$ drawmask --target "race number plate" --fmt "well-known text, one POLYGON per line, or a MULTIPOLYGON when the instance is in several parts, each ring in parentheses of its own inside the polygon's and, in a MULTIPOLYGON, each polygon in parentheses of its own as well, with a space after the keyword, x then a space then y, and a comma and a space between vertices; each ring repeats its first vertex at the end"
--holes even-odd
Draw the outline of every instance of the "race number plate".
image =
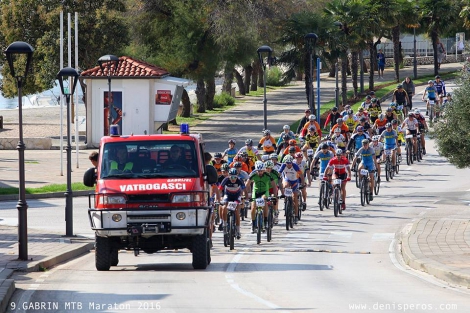
POLYGON ((388 155, 392 155, 392 150, 385 150, 385 154, 388 155))
POLYGON ((406 135, 405 138, 408 139, 413 138, 413 135, 409 134, 411 135, 406 135))
POLYGON ((401 111, 403 109, 403 105, 399 105, 397 108, 397 110, 401 111))
POLYGON ((323 180, 324 174, 322 173, 323 174, 319 174, 319 180, 323 180))
POLYGON ((232 211, 236 209, 237 205, 237 203, 235 202, 228 202, 227 209, 228 207, 228 210, 232 211))
POLYGON ((314 153, 313 149, 307 149, 307 154, 308 156, 312 156, 314 153))
POLYGON ((342 183, 342 180, 340 179, 334 179, 333 182, 334 185, 338 185, 342 183))
POLYGON ((369 171, 365 169, 361 169, 360 173, 361 175, 365 175, 369 174, 369 171))
POLYGON ((284 193, 286 197, 291 197, 293 193, 292 189, 290 188, 285 188, 284 193))
POLYGON ((256 206, 259 207, 264 207, 265 203, 265 200, 262 198, 257 198, 256 201, 256 206))
POLYGON ((433 100, 429 100, 429 104, 432 105, 436 102, 433 100))

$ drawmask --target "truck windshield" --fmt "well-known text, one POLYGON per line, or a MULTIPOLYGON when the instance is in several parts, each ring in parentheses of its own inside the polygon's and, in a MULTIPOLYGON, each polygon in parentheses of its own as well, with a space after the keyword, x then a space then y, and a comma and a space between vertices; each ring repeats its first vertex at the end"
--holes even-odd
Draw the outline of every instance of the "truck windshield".
POLYGON ((193 141, 181 141, 160 140, 156 141, 106 143, 101 150, 100 179, 118 179, 146 178, 199 177, 199 167, 196 149, 193 141))

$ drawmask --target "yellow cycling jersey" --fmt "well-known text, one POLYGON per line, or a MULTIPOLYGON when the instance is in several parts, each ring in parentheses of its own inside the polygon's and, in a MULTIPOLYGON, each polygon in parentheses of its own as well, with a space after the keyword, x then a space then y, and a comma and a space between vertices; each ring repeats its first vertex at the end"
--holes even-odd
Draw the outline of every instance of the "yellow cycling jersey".
POLYGON ((370 116, 373 117, 378 117, 378 116, 382 111, 381 112, 381 107, 377 106, 373 107, 374 106, 369 106, 368 111, 370 116))
POLYGON ((350 118, 349 117, 345 119, 344 118, 344 123, 346 124, 349 129, 349 131, 353 132, 355 128, 358 123, 358 122, 354 117, 350 118))

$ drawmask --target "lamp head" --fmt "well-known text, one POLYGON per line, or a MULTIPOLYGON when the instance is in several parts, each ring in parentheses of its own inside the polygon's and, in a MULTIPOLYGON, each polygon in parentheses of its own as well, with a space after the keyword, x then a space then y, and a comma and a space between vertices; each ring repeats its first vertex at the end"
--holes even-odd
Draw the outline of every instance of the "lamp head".
POLYGON ((73 68, 69 67, 67 67, 60 70, 57 75, 57 79, 58 79, 62 94, 65 95, 73 95, 77 84, 79 75, 78 71, 73 68), (67 89, 68 90, 65 90, 64 85, 64 80, 66 81, 70 78, 72 78, 72 84, 74 84, 67 89))
POLYGON ((119 64, 119 59, 117 56, 113 55, 104 55, 98 59, 98 63, 100 67, 102 74, 103 75, 107 74, 105 75, 111 76, 111 72, 115 73, 119 64), (105 74, 105 70, 106 68, 107 72, 105 74))
POLYGON ((264 62, 264 58, 267 53, 268 64, 271 58, 273 50, 272 49, 272 48, 266 45, 265 45, 258 48, 257 51, 259 58, 260 62, 263 66, 264 69, 266 67, 266 63, 264 62))
POLYGON ((310 52, 314 50, 318 37, 315 33, 307 33, 304 38, 306 43, 307 43, 307 47, 310 52))
POLYGON ((4 52, 6 56, 7 60, 9 64, 11 75, 16 78, 17 77, 21 77, 26 78, 31 63, 32 55, 34 51, 31 45, 25 42, 20 41, 16 41, 9 45, 4 52), (24 75, 20 76, 15 75, 15 64, 18 59, 21 55, 25 55, 26 59, 24 71, 24 75))

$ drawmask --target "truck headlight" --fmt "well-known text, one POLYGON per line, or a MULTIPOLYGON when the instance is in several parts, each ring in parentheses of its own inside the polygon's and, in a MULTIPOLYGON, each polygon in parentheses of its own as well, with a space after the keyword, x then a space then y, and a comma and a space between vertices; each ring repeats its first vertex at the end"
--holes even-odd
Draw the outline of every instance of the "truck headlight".
POLYGON ((174 203, 187 203, 192 201, 192 196, 189 194, 183 194, 179 195, 174 195, 172 201, 174 203))
POLYGON ((99 198, 99 204, 105 205, 120 204, 125 204, 126 202, 126 197, 122 195, 101 195, 99 198))
POLYGON ((184 220, 186 216, 187 215, 183 212, 179 212, 176 214, 176 218, 179 220, 184 220))
POLYGON ((113 214, 112 216, 112 220, 115 222, 119 222, 123 219, 122 218, 121 214, 113 214))

